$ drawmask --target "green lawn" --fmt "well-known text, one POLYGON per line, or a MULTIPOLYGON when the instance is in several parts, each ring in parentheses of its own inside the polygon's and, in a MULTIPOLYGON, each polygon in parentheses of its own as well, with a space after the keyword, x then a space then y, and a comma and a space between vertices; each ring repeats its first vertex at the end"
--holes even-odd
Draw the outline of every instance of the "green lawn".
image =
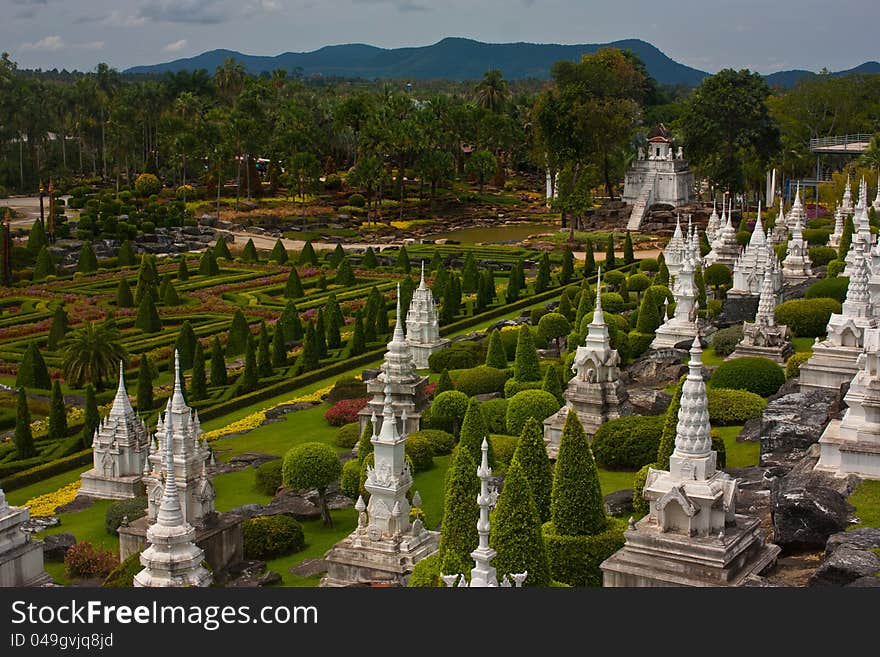
POLYGON ((434 457, 434 467, 429 470, 417 473, 414 477, 413 491, 418 491, 422 501, 422 509, 426 516, 425 526, 430 529, 438 529, 442 520, 444 503, 446 471, 451 464, 452 455, 434 457))
POLYGON ((40 481, 25 487, 6 492, 6 497, 9 503, 13 505, 22 505, 26 502, 38 496, 54 492, 62 487, 79 479, 81 473, 91 468, 91 464, 75 469, 40 481))
POLYGON ((119 541, 118 536, 109 534, 105 531, 104 524, 106 510, 115 502, 111 500, 98 500, 88 509, 75 513, 65 513, 59 514, 60 524, 37 535, 37 539, 44 535, 68 532, 74 534, 78 542, 88 541, 95 545, 117 553, 119 549, 119 541))
POLYGON ((814 338, 804 337, 796 337, 792 339, 792 345, 796 353, 797 352, 811 352, 814 342, 814 338))
POLYGON ((724 441, 726 453, 726 468, 741 468, 758 465, 760 452, 760 443, 753 441, 749 441, 737 442, 736 438, 742 430, 742 426, 729 426, 725 427, 712 427, 718 433, 724 441))
POLYGON ((258 492, 255 488, 255 468, 249 467, 242 470, 218 475, 213 479, 216 495, 215 509, 220 513, 242 505, 251 503, 266 504, 271 500, 270 496, 258 492))
POLYGON ((880 527, 880 481, 876 480, 864 480, 856 489, 850 497, 849 501, 856 509, 855 514, 860 522, 850 526, 846 529, 853 529, 859 527, 880 527))
POLYGON ((717 355, 712 347, 707 347, 702 354, 702 360, 703 364, 709 367, 716 367, 721 365, 724 361, 726 357, 717 355))

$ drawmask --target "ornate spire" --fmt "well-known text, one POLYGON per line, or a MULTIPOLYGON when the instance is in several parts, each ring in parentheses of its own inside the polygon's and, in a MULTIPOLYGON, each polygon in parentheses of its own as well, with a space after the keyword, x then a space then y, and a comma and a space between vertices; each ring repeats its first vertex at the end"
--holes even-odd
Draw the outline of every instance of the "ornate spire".
POLYGON ((396 319, 393 337, 393 341, 397 342, 401 342, 405 340, 402 318, 401 309, 400 286, 398 282, 397 287, 396 312, 396 319))
POLYGON ((130 401, 125 384, 124 373, 124 368, 123 361, 119 360, 119 375, 117 392, 112 405, 111 410, 109 415, 115 417, 133 417, 135 413, 130 401))
MULTIPOLYGON (((863 253, 858 252, 853 259, 852 266, 849 273, 849 282, 847 290, 846 299, 844 303, 844 315, 847 315, 846 308, 855 304, 864 304, 869 302, 870 298, 868 287, 869 274, 866 259, 863 253)), ((851 252, 855 247, 855 241, 851 247, 851 252)))
POLYGON ((174 384, 172 396, 169 400, 169 409, 175 411, 181 411, 187 408, 186 402, 183 395, 180 369, 179 354, 177 349, 175 349, 174 356, 174 384))
POLYGON ((773 284, 771 271, 767 268, 764 272, 757 313, 755 320, 755 324, 766 326, 775 326, 775 322, 774 309, 776 305, 776 296, 773 289, 773 284))
POLYGON ((426 290, 425 275, 425 262, 423 259, 421 262, 421 276, 418 290, 426 290))
POLYGON ((172 440, 173 441, 172 418, 170 414, 166 421, 163 457, 165 464, 165 480, 163 494, 157 516, 157 523, 165 527, 177 527, 185 524, 180 503, 179 491, 176 482, 174 469, 172 440))
POLYGON ((471 572, 471 587, 498 587, 496 571, 491 562, 497 553, 489 545, 490 525, 489 512, 496 499, 496 494, 489 489, 489 485, 492 471, 488 464, 488 443, 485 436, 481 444, 482 460, 477 472, 481 482, 481 488, 477 500, 480 511, 477 527, 479 538, 478 547, 470 554, 476 563, 471 572))
POLYGON ((749 241, 749 247, 760 247, 766 240, 761 217, 761 203, 759 200, 757 217, 755 226, 749 241))
POLYGON ((672 239, 677 241, 682 239, 682 232, 680 224, 680 215, 676 213, 676 225, 672 239))
POLYGON ((601 266, 598 267, 596 300, 593 319, 593 324, 604 324, 604 314, 602 309, 601 300, 601 266))
POLYGON ((688 366, 688 374, 682 389, 674 451, 679 456, 707 456, 711 451, 711 442, 706 389, 702 374, 701 348, 699 332, 698 331, 690 350, 691 357, 688 366))

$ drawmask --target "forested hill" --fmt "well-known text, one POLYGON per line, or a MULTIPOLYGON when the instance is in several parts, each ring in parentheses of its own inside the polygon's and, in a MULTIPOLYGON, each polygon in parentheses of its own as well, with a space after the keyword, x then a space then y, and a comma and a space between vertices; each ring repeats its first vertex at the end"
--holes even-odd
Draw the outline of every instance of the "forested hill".
POLYGON ((304 53, 288 52, 273 57, 248 55, 228 50, 213 50, 194 57, 153 65, 133 67, 125 71, 132 73, 159 73, 203 69, 212 72, 229 57, 239 60, 252 75, 283 68, 290 72, 298 70, 304 75, 397 79, 430 79, 475 80, 481 78, 488 69, 499 68, 506 79, 547 78, 553 63, 560 60, 579 60, 581 56, 607 46, 632 50, 643 60, 650 75, 662 84, 695 86, 708 74, 676 62, 649 43, 634 38, 603 44, 565 45, 521 43, 492 44, 461 38, 446 38, 430 46, 388 49, 361 44, 335 45, 304 53))

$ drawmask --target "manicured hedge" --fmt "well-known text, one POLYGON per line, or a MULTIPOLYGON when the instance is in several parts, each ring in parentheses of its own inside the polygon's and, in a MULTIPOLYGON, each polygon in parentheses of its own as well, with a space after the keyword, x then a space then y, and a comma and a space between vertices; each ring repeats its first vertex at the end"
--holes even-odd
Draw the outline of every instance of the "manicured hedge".
POLYGON ((822 298, 830 298, 835 299, 842 304, 846 300, 849 278, 844 276, 838 276, 831 278, 826 278, 815 283, 809 286, 805 293, 805 299, 822 298))
POLYGON ((508 379, 504 385, 504 397, 508 400, 520 392, 528 390, 540 390, 543 385, 543 381, 518 381, 514 379, 508 379))
POLYGON ((281 514, 272 516, 263 516, 245 520, 241 525, 244 554, 245 558, 266 560, 302 550, 305 546, 304 534, 300 523, 290 516, 281 514))
POLYGON ((143 568, 140 560, 141 552, 139 551, 130 555, 110 572, 102 583, 101 587, 112 588, 131 588, 134 584, 133 579, 143 568))
POLYGON ((774 312, 777 323, 787 326, 796 337, 817 337, 825 334, 828 321, 832 313, 841 313, 841 303, 835 299, 827 298, 813 298, 811 299, 796 299, 787 301, 776 307, 774 312))
POLYGON ((418 588, 445 587, 445 583, 440 578, 440 571, 441 563, 439 551, 416 563, 414 568, 408 579, 408 586, 418 588))
POLYGON ((637 469, 648 463, 652 462, 656 459, 665 416, 638 416, 624 417, 603 423, 596 433, 591 446, 597 463, 601 467, 608 469, 637 469))
POLYGON ((711 345, 717 356, 728 356, 734 352, 738 343, 742 340, 743 334, 743 326, 740 324, 716 331, 711 337, 711 345))
POLYGON ((542 527, 551 573, 554 580, 573 586, 583 586, 600 587, 602 583, 602 573, 599 565, 622 547, 625 541, 623 533, 626 528, 626 521, 613 517, 608 519, 608 527, 596 535, 576 536, 559 535, 551 521, 546 523, 542 527))
POLYGON ((505 384, 510 374, 509 370, 480 365, 460 372, 453 378, 456 389, 471 397, 482 394, 497 392, 503 392, 505 384))
POLYGON ((837 255, 837 250, 830 247, 818 246, 809 249, 809 255, 811 262, 814 267, 826 266, 830 261, 836 259, 837 255))
POLYGON ((708 406, 710 423, 714 426, 724 426, 741 425, 750 419, 760 417, 767 403, 764 398, 754 393, 743 390, 726 389, 713 387, 708 390, 708 406))
POLYGON ((481 404, 481 409, 488 428, 489 432, 499 434, 506 432, 506 414, 508 403, 508 399, 491 399, 481 404))
POLYGON ((281 458, 268 461, 257 467, 255 471, 255 487, 258 492, 270 496, 274 496, 277 490, 282 484, 282 468, 283 462, 281 458))
POLYGON ((790 356, 786 364, 785 371, 786 378, 789 379, 799 377, 800 366, 812 356, 812 352, 799 352, 801 353, 796 353, 790 356))
POLYGON ((147 511, 148 503, 146 495, 129 499, 117 501, 107 508, 105 515, 105 531, 111 535, 116 536, 124 518, 131 522, 145 516, 147 511))
POLYGON ((490 434, 489 441, 496 459, 499 463, 509 464, 519 442, 519 437, 505 434, 490 434))
POLYGON ((455 444, 455 439, 453 435, 445 431, 436 429, 425 429, 412 433, 407 437, 407 444, 414 438, 420 438, 428 441, 431 447, 433 456, 441 456, 451 454, 455 444))
POLYGON ((506 415, 507 434, 512 435, 519 435, 527 419, 533 416, 539 423, 560 409, 560 403, 552 394, 542 390, 526 390, 518 393, 509 400, 506 415))
POLYGON ((750 391, 762 397, 767 397, 774 394, 785 381, 785 374, 782 368, 770 359, 758 357, 743 357, 726 361, 715 370, 709 380, 709 385, 713 388, 723 388, 750 391))
POLYGON ((8 492, 68 471, 93 461, 93 453, 91 447, 66 457, 38 465, 5 478, 2 482, 3 489, 8 492))
POLYGON ((423 471, 432 468, 434 464, 433 459, 434 454, 432 444, 428 437, 414 433, 407 437, 405 444, 405 454, 410 457, 415 472, 423 471))
POLYGON ((445 369, 452 370, 473 368, 483 361, 480 357, 481 348, 479 344, 471 341, 460 341, 431 354, 428 361, 429 367, 432 372, 440 373, 445 369))
POLYGON ((344 425, 340 427, 335 436, 333 441, 335 446, 342 448, 349 449, 353 448, 360 438, 360 423, 355 421, 344 425))

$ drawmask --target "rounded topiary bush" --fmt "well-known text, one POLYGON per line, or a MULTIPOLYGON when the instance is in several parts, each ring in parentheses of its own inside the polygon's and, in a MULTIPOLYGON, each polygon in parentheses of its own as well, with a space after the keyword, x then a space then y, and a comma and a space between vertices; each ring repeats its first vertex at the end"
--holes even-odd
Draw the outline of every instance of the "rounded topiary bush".
POLYGON ((713 388, 724 388, 738 390, 746 390, 762 397, 767 397, 774 394, 785 381, 785 374, 782 368, 770 359, 758 357, 744 357, 725 361, 714 371, 709 380, 709 385, 713 388))
POLYGON ((408 580, 408 586, 418 588, 445 587, 445 582, 440 578, 441 562, 439 551, 421 560, 415 565, 411 574, 408 580))
POLYGON ((405 454, 410 457, 414 470, 418 472, 430 469, 434 465, 433 458, 434 454, 431 442, 426 436, 415 433, 407 437, 405 445, 405 454))
POLYGON ((796 299, 785 302, 776 307, 774 312, 777 323, 787 326, 794 335, 800 337, 817 337, 825 334, 828 321, 832 313, 841 313, 841 303, 835 299, 827 298, 813 298, 811 299, 796 299))
POLYGON ((835 259, 828 262, 826 272, 826 276, 830 278, 837 276, 844 271, 846 264, 844 260, 835 259))
POLYGON ((481 404, 481 409, 489 432, 498 434, 506 432, 506 414, 508 403, 508 399, 491 399, 481 404))
POLYGON ((241 524, 244 558, 265 560, 274 558, 302 550, 305 546, 304 534, 301 524, 290 516, 281 514, 272 516, 261 516, 246 520, 241 524))
POLYGON ((502 434, 491 434, 489 439, 496 461, 501 463, 508 464, 510 463, 519 441, 520 437, 502 434))
POLYGON ((537 390, 541 389, 543 385, 543 381, 518 381, 515 379, 508 379, 504 385, 504 397, 510 399, 521 391, 530 390, 537 390))
POLYGON ((625 309, 625 301, 621 295, 615 292, 601 293, 601 301, 603 309, 606 312, 614 314, 618 314, 625 309))
POLYGON ((844 276, 838 276, 821 280, 809 286, 805 293, 805 299, 824 298, 837 299, 841 304, 846 300, 849 278, 844 276))
POLYGON ((436 429, 425 429, 409 434, 407 439, 407 443, 414 438, 422 438, 428 441, 431 447, 433 456, 441 456, 451 454, 455 444, 455 439, 453 435, 445 431, 436 429))
POLYGON ((483 361, 480 357, 480 345, 476 343, 467 341, 461 341, 431 354, 428 360, 429 367, 432 372, 440 373, 445 369, 451 370, 462 369, 467 369, 475 367, 483 361))
POLYGON ((334 438, 334 444, 338 447, 348 449, 353 448, 360 438, 360 426, 359 422, 352 422, 342 426, 337 432, 334 438))
POLYGON ((830 247, 820 246, 809 248, 809 255, 811 262, 814 267, 826 266, 831 261, 837 258, 837 250, 830 247))
POLYGON ((366 199, 362 194, 358 193, 354 193, 349 196, 348 201, 348 205, 359 208, 364 208, 366 204, 366 199))
POLYGON ((282 469, 283 463, 281 459, 274 459, 257 466, 255 473, 255 487, 257 491, 265 495, 274 496, 277 490, 282 484, 282 469))
POLYGON ((786 363, 785 374, 787 379, 799 377, 800 366, 804 363, 809 360, 812 355, 812 352, 802 352, 800 353, 796 353, 789 357, 788 361, 786 363))
POLYGON ((344 464, 340 480, 340 488, 341 492, 352 500, 356 500, 360 493, 359 487, 360 483, 361 462, 357 459, 351 459, 344 464))
POLYGON ((764 398, 754 393, 744 390, 738 390, 712 387, 707 392, 710 424, 720 426, 743 425, 747 420, 760 417, 767 403, 764 398))
POLYGON ((624 417, 606 422, 600 426, 594 437, 591 447, 597 464, 605 469, 636 469, 654 461, 657 455, 665 416, 638 416, 624 417))
POLYGON ((517 393, 509 401, 506 413, 506 420, 507 434, 517 435, 521 433, 527 419, 533 416, 539 423, 560 409, 560 405, 554 394, 541 390, 526 390, 517 393))
POLYGON ((734 352, 738 343, 740 342, 743 336, 743 326, 740 324, 716 331, 711 337, 711 346, 717 355, 722 356, 727 356, 734 352))
POLYGON ((483 365, 459 372, 454 379, 455 388, 470 397, 477 395, 498 392, 503 392, 505 383, 508 378, 509 371, 483 365))
POLYGON ((105 529, 108 534, 113 535, 117 535, 118 529, 125 517, 131 522, 140 518, 146 515, 148 504, 148 500, 146 496, 141 496, 130 499, 121 500, 110 505, 105 512, 105 529))
POLYGON ((602 531, 593 535, 572 536, 559 534, 556 530, 552 521, 545 523, 542 528, 552 579, 573 586, 585 586, 598 587, 602 585, 602 573, 599 565, 622 547, 625 541, 623 533, 626 528, 626 521, 616 518, 608 518, 608 526, 602 531))

